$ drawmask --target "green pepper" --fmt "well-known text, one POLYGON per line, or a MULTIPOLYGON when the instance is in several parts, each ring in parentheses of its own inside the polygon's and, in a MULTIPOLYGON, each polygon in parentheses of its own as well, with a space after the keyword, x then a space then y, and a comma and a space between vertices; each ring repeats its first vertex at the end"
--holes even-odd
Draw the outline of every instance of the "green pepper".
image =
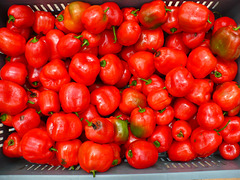
POLYGON ((240 25, 239 27, 233 26, 227 26, 219 29, 214 33, 210 40, 210 48, 213 53, 218 55, 220 57, 228 61, 232 61, 237 59, 240 55, 240 25))

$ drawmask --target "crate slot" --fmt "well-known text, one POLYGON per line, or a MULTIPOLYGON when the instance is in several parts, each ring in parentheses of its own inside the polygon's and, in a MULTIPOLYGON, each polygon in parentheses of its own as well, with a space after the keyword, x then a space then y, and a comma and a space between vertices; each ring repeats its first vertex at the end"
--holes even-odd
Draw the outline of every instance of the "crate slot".
POLYGON ((201 5, 205 5, 207 2, 207 1, 205 1, 201 3, 203 4, 201 5))
POLYGON ((54 4, 54 5, 57 10, 57 11, 61 11, 61 10, 57 4, 54 4))
POLYGON ((3 125, 4 124, 0 123, 0 127, 3 127, 3 125))
POLYGON ((40 165, 37 166, 37 167, 33 169, 34 171, 38 169, 38 168, 42 166, 40 165))
POLYGON ((80 170, 80 165, 78 165, 75 169, 76 171, 79 170, 80 170))
POLYGON ((33 5, 33 7, 36 9, 33 11, 40 11, 39 7, 37 5, 33 5))
POLYGON ((41 167, 41 171, 42 171, 47 167, 49 166, 47 165, 45 165, 42 169, 41 167))
POLYGON ((0 130, 0 134, 3 134, 4 131, 2 130, 0 130))
POLYGON ((183 163, 178 163, 178 166, 182 168, 183 168, 185 167, 181 164, 183 163))
POLYGON ((65 5, 63 3, 59 4, 61 5, 62 9, 65 9, 65 5))
POLYGON ((173 2, 174 1, 169 1, 168 6, 171 6, 173 2))
POLYGON ((47 4, 47 8, 48 7, 50 11, 54 11, 53 7, 49 4, 47 4))
POLYGON ((36 165, 32 165, 28 168, 26 169, 28 170, 32 169, 32 168, 36 165))
POLYGON ((201 2, 199 1, 195 2, 199 4, 201 2))
POLYGON ((47 11, 45 12, 49 11, 43 6, 45 5, 40 5, 40 7, 44 10, 42 11, 47 11))
MULTIPOLYGON (((9 132, 12 132, 16 130, 13 128, 8 129, 9 132)), ((0 132, 0 134, 1 134, 1 133, 0 132)))
POLYGON ((179 5, 180 1, 176 1, 175 5, 173 5, 177 7, 179 5))
POLYGON ((198 165, 193 162, 190 163, 195 167, 198 167, 198 165))
POLYGON ((213 3, 213 1, 210 1, 208 5, 207 4, 207 8, 210 8, 213 3))
POLYGON ((202 162, 198 161, 198 165, 199 163, 202 167, 206 167, 202 162))
POLYGON ((5 138, 2 137, 0 137, 0 141, 1 141, 5 138))
POLYGON ((218 6, 219 2, 218 0, 213 6, 212 9, 214 9, 218 6))

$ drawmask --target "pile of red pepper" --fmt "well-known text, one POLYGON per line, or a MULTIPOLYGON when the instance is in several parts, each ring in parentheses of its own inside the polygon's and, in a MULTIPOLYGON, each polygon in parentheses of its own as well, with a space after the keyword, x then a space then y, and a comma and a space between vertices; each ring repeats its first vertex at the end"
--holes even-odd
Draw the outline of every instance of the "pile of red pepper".
POLYGON ((69 4, 56 18, 50 12, 40 11, 33 12, 27 5, 14 5, 9 8, 8 14, 9 19, 5 27, 0 28, 0 51, 6 55, 6 61, 0 72, 0 106, 1 120, 4 125, 15 128, 16 132, 11 133, 4 142, 3 153, 10 158, 22 157, 31 163, 48 164, 56 166, 62 165, 67 168, 80 165, 83 170, 93 173, 106 171, 111 167, 119 165, 124 157, 132 167, 140 169, 152 166, 158 161, 158 153, 166 152, 171 161, 190 161, 198 157, 207 157, 218 150, 224 159, 234 159, 238 157, 240 152, 240 119, 237 115, 240 110, 240 86, 234 81, 238 68, 236 61, 240 54, 240 31, 235 21, 228 17, 215 18, 214 14, 205 6, 188 0, 178 7, 168 6, 161 0, 157 0, 143 4, 141 8, 127 7, 121 9, 115 2, 106 2, 100 5, 91 5, 85 2, 76 1, 69 4))

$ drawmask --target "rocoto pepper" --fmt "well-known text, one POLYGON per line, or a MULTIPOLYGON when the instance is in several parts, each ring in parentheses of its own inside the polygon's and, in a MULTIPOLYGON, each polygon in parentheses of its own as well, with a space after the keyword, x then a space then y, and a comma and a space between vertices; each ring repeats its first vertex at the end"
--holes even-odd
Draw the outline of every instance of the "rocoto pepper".
POLYGON ((215 32, 210 40, 210 48, 213 53, 226 60, 233 61, 231 60, 236 60, 240 55, 240 31, 239 29, 240 27, 232 26, 227 26, 219 29, 215 32))

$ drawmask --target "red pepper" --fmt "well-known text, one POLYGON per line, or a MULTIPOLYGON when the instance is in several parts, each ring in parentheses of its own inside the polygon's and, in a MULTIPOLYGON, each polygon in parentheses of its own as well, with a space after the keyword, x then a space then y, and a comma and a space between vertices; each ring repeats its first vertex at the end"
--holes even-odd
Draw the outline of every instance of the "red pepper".
POLYGON ((193 160, 197 157, 197 155, 193 149, 193 148, 188 138, 187 140, 179 142, 180 141, 173 141, 172 145, 171 146, 167 152, 168 154, 169 159, 172 161, 176 161, 187 162, 193 160))
POLYGON ((166 33, 171 34, 178 33, 182 31, 183 30, 179 27, 178 18, 179 7, 172 6, 168 6, 167 9, 168 9, 167 13, 168 15, 167 19, 165 23, 161 25, 161 27, 166 33))
POLYGON ((201 4, 194 2, 190 1, 182 4, 179 9, 178 19, 180 27, 183 31, 191 33, 200 32, 204 30, 205 30, 206 23, 211 23, 209 24, 213 23, 209 21, 209 17, 210 11, 207 7, 201 4))
POLYGON ((122 112, 118 109, 114 112, 113 116, 118 117, 120 119, 125 121, 130 122, 130 117, 122 112))
POLYGON ((59 42, 57 44, 57 50, 59 54, 63 57, 71 57, 77 53, 78 53, 81 47, 81 42, 80 38, 81 36, 76 35, 78 34, 71 33, 69 33, 59 39, 59 42))
POLYGON ((57 16, 55 19, 55 24, 56 28, 60 30, 66 34, 72 32, 70 31, 65 27, 64 22, 64 10, 62 10, 57 16))
POLYGON ((79 164, 83 170, 89 173, 93 173, 93 177, 95 177, 96 172, 104 172, 108 170, 111 166, 114 159, 114 155, 113 150, 110 144, 98 144, 91 141, 85 141, 80 147, 78 156, 79 164))
POLYGON ((64 10, 64 15, 63 13, 64 19, 64 25, 70 32, 75 33, 80 33, 84 29, 83 25, 81 21, 81 17, 82 17, 84 11, 89 7, 90 7, 90 4, 85 2, 77 1, 73 1, 75 2, 71 2, 69 5, 68 4, 64 10))
POLYGON ((62 108, 64 112, 68 113, 75 112, 84 112, 88 107, 90 103, 90 93, 87 87, 83 84, 72 82, 68 83, 63 85, 62 86, 59 92, 59 97, 61 105, 62 108))
POLYGON ((128 87, 129 87, 138 91, 142 93, 143 82, 145 81, 140 80, 144 78, 140 78, 138 77, 132 76, 129 81, 129 83, 128 87))
POLYGON ((131 77, 131 73, 129 69, 128 63, 122 60, 121 61, 121 62, 123 66, 123 74, 121 78, 115 85, 117 88, 123 88, 128 85, 128 83, 131 77))
POLYGON ((126 61, 127 62, 132 55, 137 52, 135 49, 134 45, 130 46, 124 46, 121 51, 120 54, 122 59, 126 61))
POLYGON ((210 40, 210 48, 213 53, 226 60, 231 61, 236 60, 240 55, 240 32, 239 27, 233 26, 227 26, 221 28, 213 34, 213 35, 210 40))
POLYGON ((22 156, 19 153, 19 149, 21 138, 18 134, 17 132, 12 132, 14 133, 11 133, 3 143, 2 151, 5 156, 12 158, 17 158, 22 156))
POLYGON ((238 143, 231 144, 224 142, 219 146, 219 152, 222 157, 227 160, 232 160, 237 158, 240 154, 240 147, 238 143))
POLYGON ((50 57, 50 50, 48 45, 45 40, 45 36, 44 36, 39 39, 36 37, 32 38, 27 42, 26 46, 26 50, 25 55, 29 65, 36 68, 40 68, 42 66, 46 64, 50 57))
POLYGON ((237 26, 237 24, 234 19, 233 19, 229 17, 223 16, 225 17, 221 17, 217 19, 216 20, 214 23, 212 34, 213 34, 219 29, 222 27, 231 26, 229 25, 233 26, 237 26))
POLYGON ((158 158, 158 152, 156 147, 150 142, 142 140, 137 140, 130 144, 125 154, 127 160, 129 164, 130 165, 135 168, 138 169, 142 169, 147 168, 152 166, 157 162, 158 158))
POLYGON ((147 106, 146 96, 137 90, 130 88, 126 88, 128 89, 124 89, 122 93, 121 101, 119 105, 119 109, 124 113, 128 115, 130 115, 133 110, 139 106, 143 108, 147 106))
POLYGON ((128 61, 129 67, 131 72, 134 76, 146 79, 148 78, 154 73, 155 69, 153 57, 154 57, 152 53, 145 51, 139 51, 132 55, 131 57, 128 61))
POLYGON ((154 29, 158 27, 164 23, 165 22, 166 22, 168 15, 166 12, 166 10, 169 11, 166 8, 166 4, 161 0, 157 0, 159 1, 154 1, 147 3, 143 4, 139 12, 139 20, 142 25, 148 28, 150 28, 154 29))
POLYGON ((217 131, 213 130, 207 130, 201 127, 197 127, 192 133, 190 139, 191 145, 192 143, 193 151, 194 151, 201 157, 206 157, 217 151, 218 147, 222 142, 222 137, 217 131))
POLYGON ((159 153, 161 153, 165 152, 169 149, 171 145, 173 140, 171 128, 168 126, 156 126, 153 133, 152 134, 148 139, 149 142, 153 143, 156 147, 159 153))
POLYGON ((26 65, 19 62, 10 62, 6 64, 1 68, 0 76, 2 80, 6 80, 14 82, 20 85, 23 85, 25 83, 27 75, 28 75, 28 71, 27 70, 26 65))
POLYGON ((139 17, 138 19, 139 13, 139 9, 137 9, 133 7, 125 7, 121 9, 123 14, 123 21, 127 21, 131 20, 129 21, 134 21, 138 23, 139 23, 139 17))
POLYGON ((46 88, 50 90, 59 91, 61 87, 62 86, 70 82, 70 77, 63 61, 58 59, 54 59, 44 66, 43 67, 40 73, 40 74, 39 78, 42 85, 46 88))
POLYGON ((68 168, 75 165, 78 165, 78 158, 75 158, 78 156, 78 152, 80 147, 82 143, 80 140, 76 139, 74 139, 74 140, 58 142, 56 144, 56 150, 57 148, 56 156, 59 162, 63 167, 68 168))
POLYGON ((53 147, 54 143, 53 141, 48 134, 47 131, 38 128, 34 128, 26 133, 23 137, 21 141, 21 149, 23 158, 32 163, 45 164, 47 163, 53 158, 55 149, 53 147))
POLYGON ((52 29, 54 29, 55 22, 55 18, 50 12, 42 11, 36 11, 35 14, 35 20, 33 26, 33 30, 38 34, 43 33, 45 35, 52 29))
POLYGON ((53 29, 49 31, 46 35, 46 41, 50 48, 50 60, 57 59, 61 59, 62 57, 58 51, 57 46, 57 45, 59 41, 64 35, 65 34, 61 31, 56 29, 53 29))
MULTIPOLYGON (((128 130, 129 134, 127 142, 126 141, 124 145, 123 143, 122 149, 123 153, 125 153, 131 143, 138 140, 146 140, 146 138, 139 138, 133 135, 131 131, 129 126, 128 125, 128 130)), ((125 156, 125 154, 122 155, 125 156)))
POLYGON ((172 106, 167 106, 167 107, 158 111, 154 111, 156 117, 156 121, 157 125, 168 125, 174 118, 174 108, 173 110, 172 106))
POLYGON ((4 124, 6 126, 13 127, 12 122, 14 116, 4 113, 1 113, 0 119, 2 124, 4 124))
POLYGON ((83 12, 81 19, 81 21, 85 29, 94 34, 98 34, 102 32, 106 29, 108 22, 108 17, 106 13, 106 11, 109 9, 104 10, 100 5, 92 5, 83 12))
POLYGON ((164 80, 159 76, 155 74, 154 74, 148 79, 142 79, 140 80, 144 81, 142 85, 142 90, 143 94, 147 95, 146 96, 151 92, 156 90, 161 89, 165 86, 164 80))
POLYGON ((113 167, 119 165, 122 161, 121 153, 121 149, 119 145, 115 143, 110 143, 110 145, 112 148, 114 156, 113 161, 111 167, 113 167))
POLYGON ((193 86, 189 93, 185 96, 185 98, 198 105, 200 105, 207 102, 211 99, 211 94, 213 90, 213 86, 214 82, 209 79, 194 79, 193 84, 193 86))
POLYGON ((10 115, 15 115, 19 113, 24 110, 27 106, 28 98, 27 99, 27 94, 23 87, 13 82, 2 80, 0 80, 0 113, 6 113, 10 115))
POLYGON ((114 127, 113 123, 108 120, 105 118, 98 117, 100 118, 95 118, 91 120, 91 122, 87 121, 89 120, 84 120, 88 122, 88 124, 89 125, 85 126, 85 134, 87 138, 88 139, 96 143, 102 143, 100 144, 113 142, 114 136, 114 127))
POLYGON ((156 120, 154 115, 154 111, 150 108, 148 107, 144 107, 146 108, 138 107, 140 108, 136 108, 131 112, 130 121, 130 126, 132 134, 137 137, 141 138, 145 138, 150 137, 154 130, 156 125, 156 120))
POLYGON ((91 95, 91 104, 95 105, 100 115, 105 116, 109 115, 115 111, 118 107, 119 106, 121 97, 120 94, 119 90, 114 86, 102 86, 92 91, 91 95))
POLYGON ((15 33, 17 33, 23 36, 26 40, 27 41, 30 37, 30 36, 32 33, 32 28, 29 27, 25 28, 20 28, 13 25, 14 24, 12 21, 9 23, 7 23, 7 27, 6 25, 7 29, 8 29, 15 33))
POLYGON ((115 37, 113 31, 109 30, 106 30, 101 33, 102 35, 100 42, 99 49, 99 55, 104 56, 102 55, 111 54, 116 54, 120 52, 122 48, 122 45, 118 42, 119 41, 115 42, 115 37))
POLYGON ((123 74, 124 69, 121 61, 115 54, 108 54, 104 56, 100 59, 100 71, 99 76, 103 83, 107 85, 113 85, 117 83, 121 78, 123 74))
POLYGON ((31 8, 25 5, 13 5, 8 8, 8 23, 13 22, 13 25, 20 28, 27 28, 32 26, 35 20, 34 12, 33 12, 31 8))
POLYGON ((205 32, 201 31, 203 32, 194 33, 190 33, 184 32, 182 34, 182 38, 183 42, 189 49, 193 49, 199 46, 200 46, 200 45, 204 39, 205 37, 205 32))
POLYGON ((237 116, 230 117, 226 116, 224 119, 224 121, 220 127, 218 129, 222 130, 220 132, 220 133, 223 138, 223 140, 227 143, 232 143, 230 144, 238 143, 240 140, 240 118, 237 116))
POLYGON ((134 45, 138 40, 141 34, 141 29, 138 23, 134 21, 124 21, 119 27, 116 34, 118 42, 123 45, 126 46, 134 45))
POLYGON ((112 117, 106 119, 108 120, 113 124, 114 128, 114 133, 113 142, 114 142, 120 145, 120 144, 124 144, 128 139, 129 132, 128 131, 128 122, 124 120, 119 119, 121 118, 110 116, 112 117))
POLYGON ((198 107, 190 101, 184 98, 179 98, 175 99, 175 100, 173 104, 174 114, 175 118, 182 120, 187 120, 191 118, 197 113, 198 107))
POLYGON ((204 78, 212 72, 217 64, 217 60, 209 48, 203 47, 198 47, 191 51, 188 57, 187 66, 187 68, 192 74, 195 78, 204 78))
POLYGON ((79 118, 74 114, 56 113, 55 112, 52 116, 48 117, 46 125, 47 131, 50 137, 55 141, 66 141, 78 138, 81 135, 82 131, 82 124, 79 118))
POLYGON ((83 128, 84 130, 86 125, 87 127, 88 123, 86 120, 88 120, 90 122, 95 118, 99 118, 100 116, 95 106, 91 104, 89 104, 88 108, 84 111, 83 112, 78 114, 81 121, 82 121, 83 128))
POLYGON ((24 54, 23 55, 12 57, 8 56, 7 55, 5 59, 5 63, 12 62, 19 62, 26 65, 28 64, 24 54))
POLYGON ((190 92, 192 87, 193 87, 193 83, 194 79, 192 75, 186 68, 180 66, 173 69, 168 73, 167 74, 165 80, 165 85, 167 89, 170 94, 176 97, 182 97, 186 95, 190 92))
POLYGON ((39 96, 38 102, 40 109, 42 113, 43 114, 47 116, 49 116, 55 112, 59 112, 60 110, 60 103, 58 94, 54 91, 50 90, 45 90, 41 92, 39 96))
POLYGON ((2 28, 0 28, 0 51, 8 56, 17 56, 22 55, 25 51, 26 39, 21 35, 17 33, 13 32, 10 30, 4 27, 2 28))
POLYGON ((101 32, 100 34, 93 34, 86 30, 85 30, 83 31, 82 31, 81 35, 82 37, 80 38, 82 42, 82 46, 81 44, 82 48, 84 46, 91 47, 95 47, 99 46, 102 34, 101 36, 101 32))
POLYGON ((156 90, 151 92, 147 95, 147 101, 149 106, 154 110, 161 110, 165 108, 169 105, 170 105, 172 101, 172 97, 171 97, 166 89, 160 88, 156 90))
POLYGON ((184 54, 188 54, 190 51, 190 50, 183 42, 182 37, 182 33, 175 33, 177 34, 172 34, 167 36, 165 40, 165 47, 176 49, 177 49, 182 51, 186 53, 184 54))
POLYGON ((27 133, 30 130, 38 127, 40 123, 40 117, 36 110, 32 108, 29 108, 14 116, 13 120, 12 122, 13 126, 18 133, 20 137, 24 137, 22 136, 27 133))
POLYGON ((76 54, 75 54, 71 61, 69 68, 69 74, 73 80, 74 80, 79 83, 86 84, 84 85, 89 86, 91 85, 95 82, 96 78, 100 71, 100 64, 99 60, 96 56, 89 53, 78 53, 76 54), (84 66, 85 67, 84 69, 80 68, 84 66))
POLYGON ((238 66, 236 62, 237 61, 224 61, 226 60, 219 58, 221 57, 217 57, 217 64, 215 68, 211 73, 210 75, 210 79, 215 83, 218 84, 223 83, 229 81, 233 81, 235 78, 237 74, 238 66))
POLYGON ((40 109, 38 102, 39 97, 40 93, 40 91, 36 89, 27 89, 28 100, 32 103, 28 103, 28 108, 33 108, 37 111, 41 110, 40 109))
POLYGON ((165 47, 164 47, 157 49, 157 50, 154 55, 154 64, 158 72, 165 75, 170 71, 175 68, 180 66, 185 67, 187 63, 187 56, 183 51, 176 49, 165 47))
POLYGON ((182 141, 180 142, 187 140, 190 136, 192 132, 192 130, 190 125, 187 121, 181 120, 177 120, 179 121, 175 121, 172 126, 172 134, 173 138, 177 141, 182 141))
POLYGON ((42 86, 41 81, 40 83, 40 78, 39 78, 41 70, 42 70, 42 67, 38 68, 35 68, 29 65, 27 66, 28 72, 28 81, 32 87, 36 88, 42 86))
POLYGON ((106 10, 106 14, 108 17, 108 23, 107 27, 108 29, 114 26, 120 26, 123 20, 123 14, 120 8, 116 2, 106 2, 100 5, 103 9, 105 12, 106 10))
POLYGON ((229 111, 227 111, 227 115, 230 116, 236 116, 240 111, 240 105, 238 105, 238 106, 229 111))
POLYGON ((212 97, 213 101, 217 103, 221 108, 224 111, 228 111, 240 105, 240 99, 239 101, 240 93, 240 89, 236 82, 232 81, 228 82, 226 82, 218 86, 218 87, 214 92, 212 97))

